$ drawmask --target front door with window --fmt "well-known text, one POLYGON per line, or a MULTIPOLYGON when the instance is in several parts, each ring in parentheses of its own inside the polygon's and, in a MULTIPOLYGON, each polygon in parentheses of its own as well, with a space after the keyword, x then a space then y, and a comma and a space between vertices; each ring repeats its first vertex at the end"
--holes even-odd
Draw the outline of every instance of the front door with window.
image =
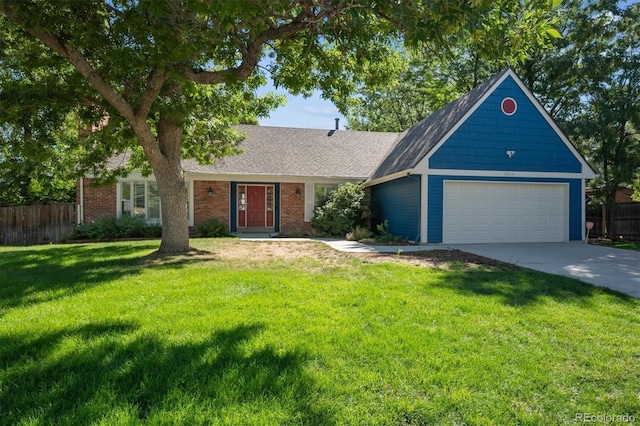
POLYGON ((274 218, 273 214, 274 208, 274 185, 238 185, 238 192, 237 196, 238 204, 238 228, 261 230, 267 230, 274 227, 274 218))
POLYGON ((265 208, 266 204, 265 195, 266 191, 264 186, 247 186, 247 227, 265 227, 265 208))

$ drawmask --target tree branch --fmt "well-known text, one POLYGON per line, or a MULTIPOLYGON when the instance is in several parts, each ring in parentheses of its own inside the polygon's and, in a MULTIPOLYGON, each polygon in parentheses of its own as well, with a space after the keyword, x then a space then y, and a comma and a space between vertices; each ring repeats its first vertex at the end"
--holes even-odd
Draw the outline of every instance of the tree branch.
POLYGON ((108 104, 115 109, 132 127, 134 131, 144 143, 148 144, 150 148, 155 148, 153 143, 158 144, 146 121, 146 117, 157 94, 160 90, 168 74, 166 71, 161 73, 152 72, 149 77, 149 84, 142 97, 137 111, 97 72, 80 51, 71 44, 49 32, 28 27, 25 21, 18 17, 9 5, 9 0, 3 0, 0 7, 0 12, 13 22, 65 59, 82 75, 92 88, 98 92, 108 104))
POLYGON ((259 34, 240 48, 242 56, 242 62, 236 67, 215 71, 205 71, 195 70, 187 66, 182 66, 183 75, 194 82, 200 84, 216 84, 223 83, 231 79, 240 80, 244 80, 249 77, 259 63, 262 50, 265 44, 271 41, 278 40, 284 40, 292 38, 300 32, 315 27, 325 14, 314 15, 312 7, 306 7, 303 11, 294 18, 290 23, 277 27, 271 26, 259 34))
POLYGON ((147 85, 145 90, 141 97, 137 107, 136 107, 134 112, 136 116, 145 119, 148 115, 154 102, 157 98, 161 90, 169 75, 169 72, 165 70, 161 72, 154 68, 147 78, 147 85))

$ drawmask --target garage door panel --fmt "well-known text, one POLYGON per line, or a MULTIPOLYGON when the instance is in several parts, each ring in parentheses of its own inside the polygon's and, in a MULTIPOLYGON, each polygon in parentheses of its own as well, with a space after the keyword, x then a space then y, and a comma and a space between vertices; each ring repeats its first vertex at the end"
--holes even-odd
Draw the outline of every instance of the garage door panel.
POLYGON ((566 240, 567 212, 566 202, 567 192, 566 184, 544 184, 448 181, 444 183, 443 218, 443 243, 533 242, 560 242, 566 240))

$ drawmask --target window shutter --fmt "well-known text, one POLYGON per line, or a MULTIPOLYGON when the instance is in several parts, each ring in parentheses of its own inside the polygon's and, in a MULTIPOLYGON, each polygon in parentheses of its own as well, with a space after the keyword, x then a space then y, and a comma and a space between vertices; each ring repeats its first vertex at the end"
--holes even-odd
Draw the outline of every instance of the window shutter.
POLYGON ((305 189, 304 193, 305 201, 304 222, 310 222, 314 215, 315 201, 315 192, 313 183, 305 183, 305 189))

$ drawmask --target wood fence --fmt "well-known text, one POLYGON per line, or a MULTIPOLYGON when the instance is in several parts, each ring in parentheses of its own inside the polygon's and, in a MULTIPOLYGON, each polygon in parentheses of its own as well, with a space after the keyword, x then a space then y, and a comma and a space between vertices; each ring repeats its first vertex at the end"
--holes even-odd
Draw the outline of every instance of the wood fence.
MULTIPOLYGON (((614 206, 615 211, 614 214, 615 218, 614 229, 616 235, 631 240, 640 240, 640 203, 621 203, 614 206)), ((594 228, 589 232, 589 237, 597 238, 603 236, 604 225, 603 220, 603 206, 587 206, 586 221, 594 223, 594 228)))
POLYGON ((71 203, 54 203, 50 204, 36 204, 32 205, 0 207, 0 245, 25 245, 57 242, 72 233, 76 217, 75 212, 75 205, 71 203))

